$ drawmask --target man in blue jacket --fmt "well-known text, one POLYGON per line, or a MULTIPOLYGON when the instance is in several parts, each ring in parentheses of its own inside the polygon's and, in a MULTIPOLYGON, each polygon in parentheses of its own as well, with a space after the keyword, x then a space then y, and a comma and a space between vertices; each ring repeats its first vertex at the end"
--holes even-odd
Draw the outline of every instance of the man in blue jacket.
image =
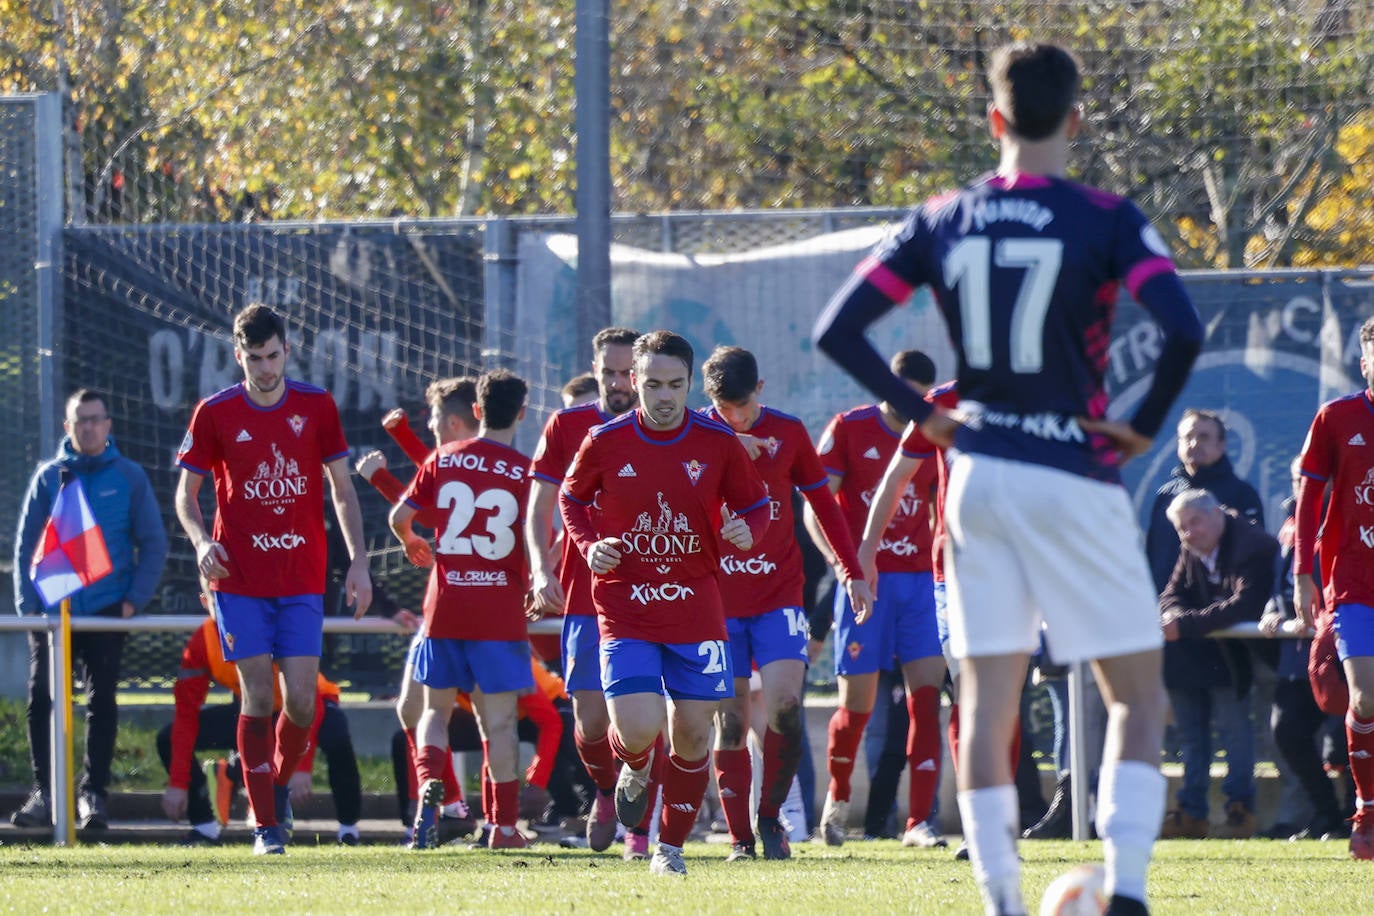
MULTIPOLYGON (((169 548, 162 518, 146 473, 139 465, 121 455, 110 435, 112 423, 105 395, 91 389, 79 389, 66 402, 63 439, 55 458, 40 465, 30 482, 19 520, 14 559, 14 601, 18 613, 36 615, 49 611, 29 578, 30 563, 63 482, 70 474, 80 481, 104 537, 113 571, 71 597, 72 616, 130 617, 154 595, 169 548)), ((125 632, 81 632, 72 636, 73 663, 82 663, 87 697, 87 736, 83 776, 77 801, 78 825, 82 830, 104 830, 108 825, 105 800, 117 730, 116 690, 125 632)), ((44 631, 29 633, 30 658, 27 717, 34 784, 28 800, 10 819, 17 826, 44 826, 51 823, 50 790, 51 698, 49 684, 48 634, 44 631)))

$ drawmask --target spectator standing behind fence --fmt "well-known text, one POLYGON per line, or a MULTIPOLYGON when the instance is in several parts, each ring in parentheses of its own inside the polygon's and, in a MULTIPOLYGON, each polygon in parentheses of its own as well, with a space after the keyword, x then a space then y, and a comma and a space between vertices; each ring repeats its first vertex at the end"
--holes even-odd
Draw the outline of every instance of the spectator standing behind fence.
POLYGON ((1264 523, 1261 499, 1253 486, 1237 476, 1226 453, 1227 431, 1220 415, 1212 411, 1188 407, 1177 426, 1177 452, 1180 463, 1173 470, 1169 479, 1156 492, 1146 537, 1146 550, 1157 593, 1163 591, 1178 558, 1179 537, 1166 513, 1171 502, 1181 492, 1191 489, 1202 489, 1211 492, 1221 504, 1246 520, 1263 527, 1264 523))
POLYGON ((321 649, 326 560, 324 482, 327 478, 352 561, 345 580, 345 594, 360 618, 373 598, 358 501, 347 460, 348 450, 337 407, 327 391, 286 377, 289 349, 283 319, 267 307, 255 304, 246 307, 233 318, 234 356, 245 380, 198 403, 177 458, 182 470, 176 490, 176 513, 196 551, 199 575, 210 582, 213 614, 219 624, 225 659, 235 662, 242 686, 242 707, 236 731, 248 796, 256 816, 255 854, 284 854, 291 819, 288 782, 308 747, 321 649), (205 477, 214 479, 216 513, 212 536, 205 526, 198 497, 205 477), (272 720, 276 661, 283 686, 283 707, 274 731, 272 720))
POLYGON ((1318 612, 1333 616, 1337 650, 1349 684, 1349 702, 1345 720, 1349 763, 1358 798, 1349 847, 1351 858, 1374 860, 1374 548, 1374 539, 1368 537, 1374 526, 1374 462, 1374 319, 1367 319, 1360 328, 1361 366, 1367 389, 1323 405, 1312 422, 1302 454, 1296 518, 1294 577, 1296 609, 1307 626, 1314 626, 1318 612), (1314 558, 1320 554, 1322 593, 1318 594, 1313 577, 1314 558), (1330 499, 1323 518, 1322 495, 1329 484, 1330 499))
POLYGON ((1255 741, 1249 693, 1253 677, 1248 648, 1236 641, 1210 638, 1215 632, 1244 621, 1258 621, 1273 592, 1275 563, 1280 549, 1277 541, 1263 530, 1223 510, 1216 496, 1203 489, 1188 489, 1174 497, 1166 512, 1182 543, 1173 570, 1159 601, 1165 638, 1164 674, 1183 751, 1184 775, 1176 806, 1165 814, 1161 838, 1209 836, 1207 799, 1212 755, 1211 735, 1214 726, 1227 757, 1227 775, 1222 787, 1227 798, 1226 819, 1218 836, 1240 840, 1253 836, 1255 793, 1254 769, 1255 741))
MULTIPOLYGON (((1316 743, 1328 721, 1337 719, 1328 715, 1317 705, 1308 672, 1310 639, 1278 638, 1275 687, 1270 722, 1275 744, 1286 764, 1279 775, 1295 782, 1309 803, 1312 814, 1310 822, 1304 826, 1294 823, 1275 823, 1266 833, 1273 838, 1306 839, 1345 839, 1351 834, 1335 790, 1324 766, 1316 743)), ((1291 470, 1294 496, 1284 502, 1285 520, 1278 535, 1281 551, 1276 592, 1260 620, 1260 630, 1269 636, 1277 637, 1294 626, 1302 627, 1293 604, 1293 567, 1296 495, 1301 477, 1300 458, 1294 458, 1291 470)))
MULTIPOLYGON (((55 458, 40 465, 30 482, 19 518, 13 568, 16 611, 22 615, 38 615, 47 610, 29 577, 30 562, 62 484, 71 476, 81 481, 95 519, 102 529, 113 572, 75 594, 70 601, 72 616, 131 617, 154 595, 169 548, 160 512, 144 469, 120 454, 111 435, 112 421, 106 396, 92 389, 79 389, 66 402, 63 438, 55 458)), ((84 772, 77 801, 78 828, 103 831, 108 825, 105 800, 117 730, 116 689, 125 632, 81 632, 71 637, 72 662, 81 661, 87 696, 87 728, 84 772)), ((51 824, 50 792, 51 701, 47 631, 31 631, 27 718, 34 781, 30 797, 10 818, 16 826, 34 827, 51 824)))

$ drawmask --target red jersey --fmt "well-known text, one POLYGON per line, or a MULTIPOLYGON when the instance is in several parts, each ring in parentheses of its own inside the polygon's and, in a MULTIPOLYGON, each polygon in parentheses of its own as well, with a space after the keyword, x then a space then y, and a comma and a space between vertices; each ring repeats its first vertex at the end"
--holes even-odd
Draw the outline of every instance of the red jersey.
MULTIPOLYGON (((557 410, 547 421, 534 454, 531 470, 533 476, 559 487, 563 484, 565 475, 588 432, 593 428, 611 420, 612 416, 602 411, 598 401, 557 410)), ((596 612, 591 596, 591 572, 569 537, 562 540, 558 578, 564 592, 564 615, 594 616, 596 612)))
MULTIPOLYGON (((727 543, 722 543, 719 584, 727 618, 753 617, 784 607, 802 607, 804 573, 801 553, 796 543, 791 492, 794 487, 813 503, 818 499, 829 501, 833 514, 832 528, 825 529, 833 539, 838 530, 843 544, 831 546, 850 570, 858 570, 857 558, 842 517, 834 508, 834 501, 827 488, 828 478, 803 423, 799 419, 764 406, 748 434, 762 440, 763 450, 753 461, 770 494, 770 526, 764 538, 746 553, 727 543)), ((729 427, 712 407, 704 413, 709 419, 729 427)))
MULTIPOLYGON (((920 432, 918 425, 910 423, 899 444, 899 449, 906 458, 921 458, 929 454, 931 449, 935 450, 935 465, 936 478, 935 521, 931 550, 933 579, 938 582, 944 581, 943 560, 943 551, 946 535, 944 512, 948 475, 948 460, 945 450, 934 447, 920 432)), ((951 408, 958 404, 957 386, 953 380, 929 389, 925 400, 942 407, 951 408)))
POLYGON ((324 593, 327 549, 324 522, 324 477, 320 467, 349 454, 334 399, 324 389, 286 378, 284 395, 275 406, 263 408, 250 401, 242 382, 202 400, 195 409, 178 454, 178 464, 190 472, 214 477, 216 505, 212 536, 228 553, 228 577, 210 581, 210 589, 254 597, 278 597, 324 593))
POLYGON ((423 605, 426 637, 503 641, 528 639, 522 601, 527 590, 528 566, 521 533, 523 516, 529 493, 528 459, 516 449, 484 437, 448 443, 427 457, 406 492, 405 503, 420 512, 437 510, 440 514, 434 550, 435 565, 431 571, 423 605))
POLYGON ((732 430, 689 410, 683 425, 665 434, 644 428, 637 409, 590 431, 564 481, 561 500, 566 530, 583 556, 597 538, 612 535, 623 542, 621 563, 606 576, 592 576, 592 594, 602 638, 631 638, 666 644, 726 639, 724 614, 717 582, 722 546, 719 536, 723 505, 749 521, 758 541, 767 527, 768 492, 757 470, 732 430), (588 519, 586 513, 594 501, 600 518, 588 519))
MULTIPOLYGON (((877 405, 856 407, 834 417, 823 434, 818 450, 827 472, 842 478, 836 497, 855 541, 861 541, 871 501, 901 438, 887 426, 877 405)), ((928 572, 932 569, 931 552, 932 537, 927 494, 931 478, 925 491, 918 489, 918 481, 910 482, 885 532, 876 560, 878 572, 928 572)))
POLYGON ((1321 562, 1320 576, 1327 610, 1345 602, 1374 605, 1374 405, 1367 391, 1328 402, 1319 409, 1312 423, 1301 456, 1301 474, 1330 486, 1330 497, 1321 526, 1313 542, 1314 523, 1298 514, 1295 554, 1295 572, 1311 571, 1314 545, 1321 562))

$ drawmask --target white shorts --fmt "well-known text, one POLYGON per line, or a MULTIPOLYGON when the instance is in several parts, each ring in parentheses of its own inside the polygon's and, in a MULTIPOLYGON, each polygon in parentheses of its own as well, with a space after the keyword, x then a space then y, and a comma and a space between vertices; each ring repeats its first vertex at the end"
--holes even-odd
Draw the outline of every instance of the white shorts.
POLYGON ((945 511, 948 538, 944 554, 951 650, 959 658, 1035 652, 1043 624, 1052 659, 1061 664, 1161 648, 1163 640, 1157 601, 1130 501, 1124 488, 1040 465, 966 453, 957 455, 951 463, 945 511))

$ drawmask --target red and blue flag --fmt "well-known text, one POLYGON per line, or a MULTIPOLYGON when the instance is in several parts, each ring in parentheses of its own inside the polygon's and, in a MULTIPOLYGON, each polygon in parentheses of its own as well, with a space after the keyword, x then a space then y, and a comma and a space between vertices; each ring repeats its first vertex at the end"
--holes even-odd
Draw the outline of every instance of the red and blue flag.
POLYGON ((96 521, 79 479, 72 479, 60 489, 30 565, 30 577, 46 604, 52 606, 112 572, 111 560, 99 525, 96 521))

